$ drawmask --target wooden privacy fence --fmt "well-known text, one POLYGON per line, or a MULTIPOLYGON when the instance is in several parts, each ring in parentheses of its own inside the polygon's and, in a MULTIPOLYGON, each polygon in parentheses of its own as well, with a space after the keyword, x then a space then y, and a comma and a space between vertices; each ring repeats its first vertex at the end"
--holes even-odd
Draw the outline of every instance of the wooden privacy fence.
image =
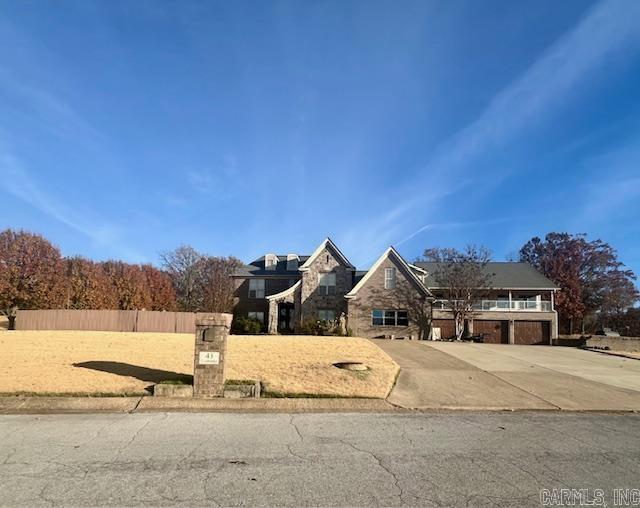
POLYGON ((16 330, 73 330, 96 331, 139 332, 190 333, 195 333, 195 323, 196 317, 208 316, 208 313, 177 312, 125 310, 19 310, 16 319, 16 330))

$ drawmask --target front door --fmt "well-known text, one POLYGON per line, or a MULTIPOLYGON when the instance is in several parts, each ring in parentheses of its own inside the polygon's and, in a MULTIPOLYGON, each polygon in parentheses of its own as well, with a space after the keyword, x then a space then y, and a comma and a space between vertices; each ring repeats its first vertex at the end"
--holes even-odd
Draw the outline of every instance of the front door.
POLYGON ((278 306, 278 333, 293 333, 294 323, 294 303, 280 303, 278 306))

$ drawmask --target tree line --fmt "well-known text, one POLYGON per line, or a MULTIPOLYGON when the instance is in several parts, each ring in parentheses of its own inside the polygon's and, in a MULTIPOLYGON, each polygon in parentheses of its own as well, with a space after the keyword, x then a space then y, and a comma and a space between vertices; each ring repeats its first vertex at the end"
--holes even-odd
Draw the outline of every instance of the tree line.
POLYGON ((183 246, 161 255, 162 269, 149 264, 134 264, 117 260, 95 261, 78 256, 63 257, 59 249, 41 235, 8 229, 0 232, 0 313, 8 316, 10 328, 14 328, 17 309, 74 309, 145 310, 205 312, 231 312, 233 305, 233 281, 229 276, 242 262, 232 257, 218 257, 205 255, 188 246, 183 246))
MULTIPOLYGON (((63 257, 59 249, 41 235, 8 229, 0 232, 0 313, 8 316, 13 325, 17 309, 101 309, 187 311, 198 312, 231 312, 233 308, 234 282, 229 275, 242 264, 237 258, 208 256, 189 246, 182 246, 172 251, 161 254, 161 268, 148 264, 134 264, 116 260, 96 262, 82 257, 63 257)), ((524 244, 513 260, 529 263, 560 287, 555 299, 561 333, 594 333, 598 328, 610 327, 628 335, 640 335, 640 310, 634 307, 639 298, 635 274, 623 265, 613 247, 601 240, 589 240, 586 235, 553 232, 544 238, 534 237, 524 244)), ((491 282, 483 268, 490 259, 490 252, 485 248, 470 247, 461 252, 454 249, 427 249, 422 259, 441 262, 439 278, 447 280, 451 297, 463 317, 467 305, 463 303, 481 297, 478 287, 490 286, 491 282)), ((456 331, 463 325, 460 318, 456 331)))

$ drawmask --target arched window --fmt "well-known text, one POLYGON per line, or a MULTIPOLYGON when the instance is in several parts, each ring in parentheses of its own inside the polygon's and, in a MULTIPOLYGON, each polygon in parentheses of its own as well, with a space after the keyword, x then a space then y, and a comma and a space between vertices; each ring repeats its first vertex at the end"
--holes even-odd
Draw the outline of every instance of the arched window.
POLYGON ((268 270, 275 270, 277 266, 278 259, 276 255, 274 254, 266 254, 265 257, 265 269, 268 270))
POLYGON ((289 271, 293 271, 298 270, 299 262, 299 258, 297 254, 288 254, 287 257, 287 270, 289 271))

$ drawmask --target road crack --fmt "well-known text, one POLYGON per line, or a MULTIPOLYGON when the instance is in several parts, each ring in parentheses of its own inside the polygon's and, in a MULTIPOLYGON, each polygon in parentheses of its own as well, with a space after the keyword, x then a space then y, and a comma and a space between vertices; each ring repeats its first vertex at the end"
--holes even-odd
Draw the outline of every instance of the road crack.
POLYGON ((398 497, 401 505, 405 505, 404 494, 403 488, 400 484, 400 480, 398 476, 391 468, 384 464, 383 460, 381 458, 371 451, 360 448, 348 441, 342 439, 338 441, 344 444, 361 453, 367 454, 375 460, 380 468, 381 468, 389 475, 393 478, 394 486, 398 493, 398 497))

